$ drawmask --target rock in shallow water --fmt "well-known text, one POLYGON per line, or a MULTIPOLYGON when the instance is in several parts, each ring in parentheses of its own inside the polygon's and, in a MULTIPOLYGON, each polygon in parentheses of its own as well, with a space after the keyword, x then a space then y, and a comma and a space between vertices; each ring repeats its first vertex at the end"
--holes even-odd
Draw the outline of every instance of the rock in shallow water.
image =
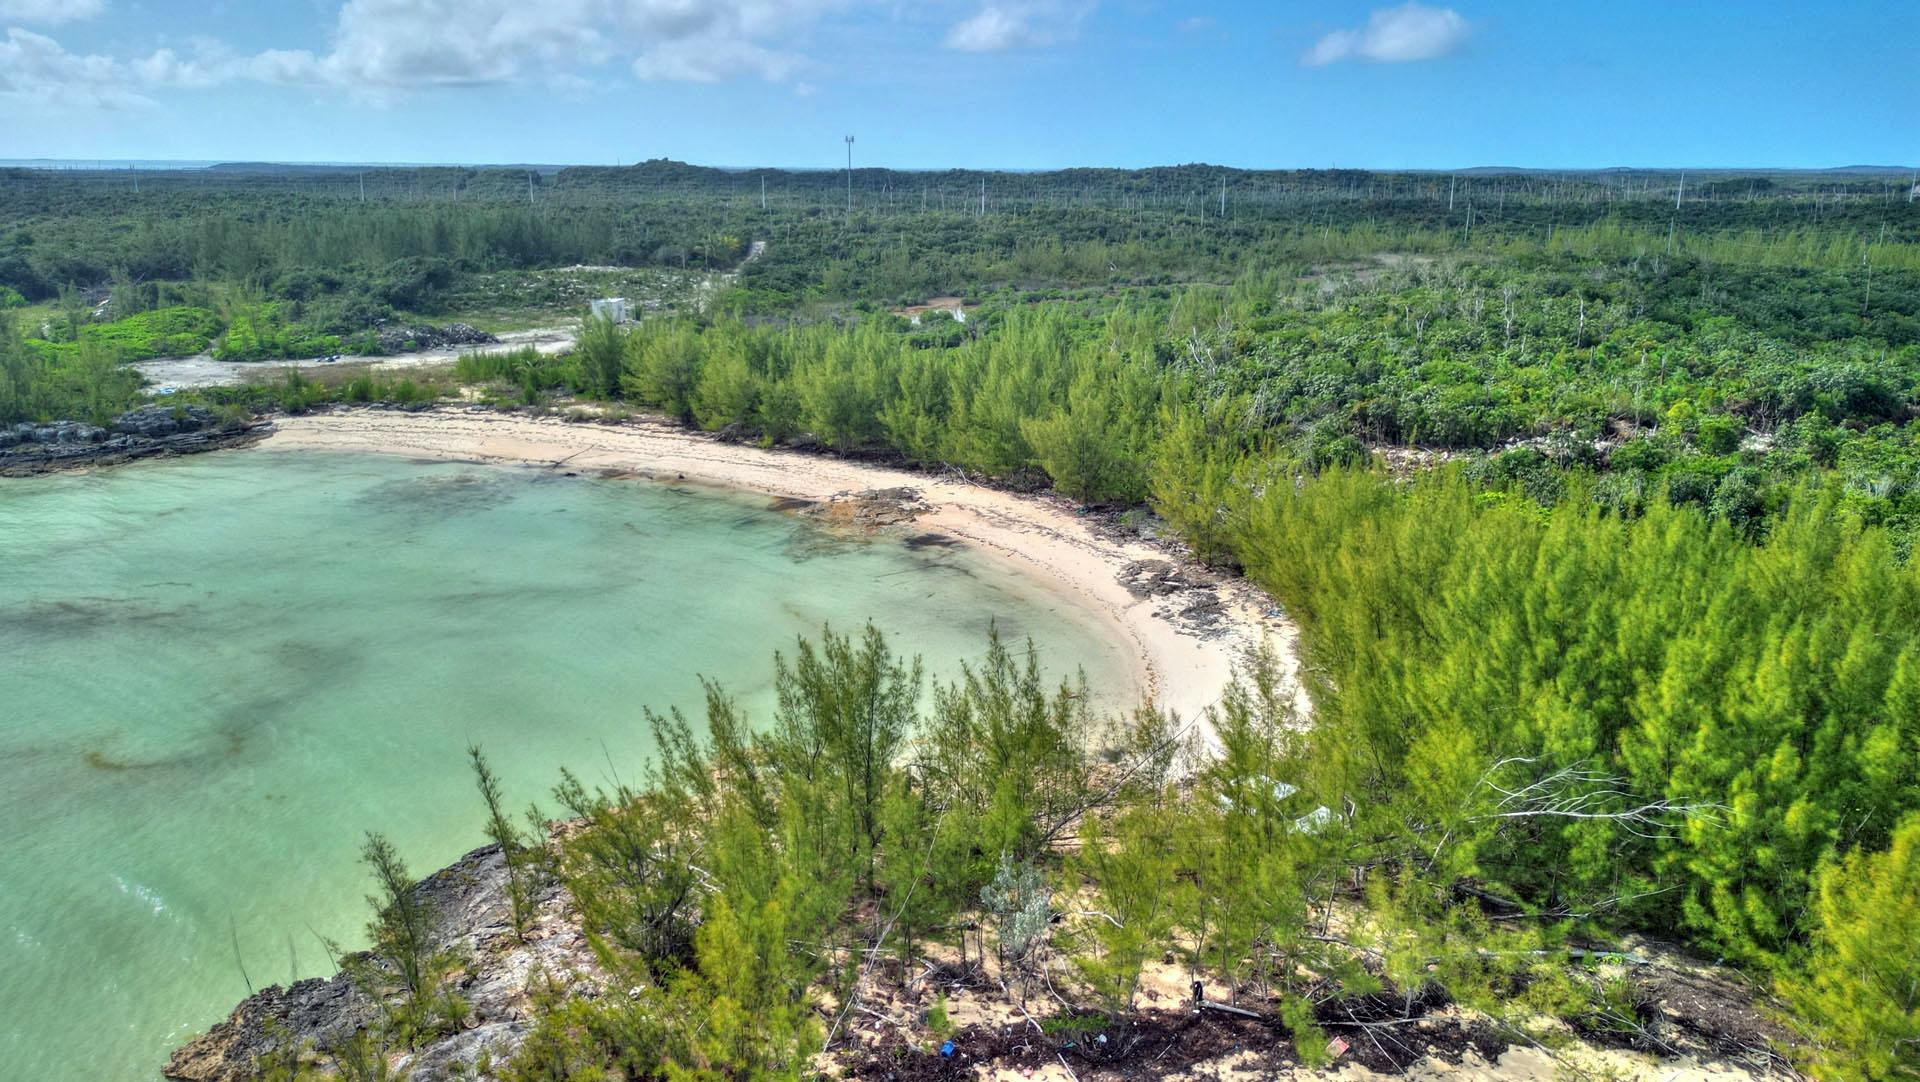
POLYGON ((801 514, 824 520, 835 525, 867 530, 907 523, 932 509, 915 488, 897 487, 835 494, 824 501, 808 503, 800 510, 801 514))

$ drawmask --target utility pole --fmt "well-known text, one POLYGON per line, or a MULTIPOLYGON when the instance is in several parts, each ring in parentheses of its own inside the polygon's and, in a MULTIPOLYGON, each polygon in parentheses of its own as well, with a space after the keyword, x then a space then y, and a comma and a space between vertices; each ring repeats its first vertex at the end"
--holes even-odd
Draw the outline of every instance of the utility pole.
POLYGON ((1865 278, 1865 293, 1863 301, 1862 317, 1866 318, 1870 314, 1871 291, 1871 242, 1869 242, 1863 254, 1863 263, 1865 278))
POLYGON ((359 184, 359 192, 360 202, 364 203, 366 199, 364 176, 364 171, 358 176, 359 184))
POLYGON ((1227 182, 1223 175, 1221 182, 1219 201, 1219 217, 1224 220, 1226 213, 1226 200, 1227 182))
POLYGON ((1683 171, 1680 175, 1676 191, 1676 199, 1675 204, 1676 210, 1680 209, 1684 191, 1685 175, 1683 171))
POLYGON ((760 197, 760 205, 763 212, 767 210, 766 187, 766 180, 764 174, 760 179, 760 186, 761 190, 760 197))
POLYGON ((850 215, 853 208, 852 183, 853 157, 853 145, 856 138, 852 135, 846 135, 845 139, 847 159, 847 211, 850 215))
POLYGON ((534 194, 534 174, 530 169, 527 174, 529 203, 530 207, 534 206, 535 201, 534 194))
POLYGON ((984 217, 986 210, 986 182, 984 174, 980 181, 979 208, 979 214, 984 217))

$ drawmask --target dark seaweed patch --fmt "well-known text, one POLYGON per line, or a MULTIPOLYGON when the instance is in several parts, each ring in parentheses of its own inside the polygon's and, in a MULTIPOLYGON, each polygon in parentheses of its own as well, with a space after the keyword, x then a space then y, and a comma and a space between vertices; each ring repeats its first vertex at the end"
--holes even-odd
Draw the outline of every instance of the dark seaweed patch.
POLYGON ((160 624, 186 620, 194 611, 194 606, 155 606, 128 599, 97 597, 82 597, 51 601, 37 601, 0 609, 0 636, 15 635, 32 638, 71 638, 89 635, 117 627, 160 624))
POLYGON ((817 529, 803 529, 794 533, 788 540, 783 551, 788 560, 794 563, 803 563, 816 558, 829 557, 856 551, 867 543, 865 539, 846 536, 838 533, 817 529))
POLYGON ((360 653, 348 648, 293 641, 274 644, 264 650, 276 669, 277 688, 252 694, 211 710, 210 725, 191 745, 173 753, 144 759, 118 757, 103 747, 88 748, 80 754, 83 762, 92 769, 111 772, 198 769, 244 756, 256 733, 295 711, 301 704, 339 680, 362 661, 360 653))
POLYGON ((360 504, 378 513, 428 517, 443 517, 476 513, 506 504, 515 497, 511 485, 504 479, 485 471, 448 474, 433 474, 387 481, 370 488, 356 498, 360 504))

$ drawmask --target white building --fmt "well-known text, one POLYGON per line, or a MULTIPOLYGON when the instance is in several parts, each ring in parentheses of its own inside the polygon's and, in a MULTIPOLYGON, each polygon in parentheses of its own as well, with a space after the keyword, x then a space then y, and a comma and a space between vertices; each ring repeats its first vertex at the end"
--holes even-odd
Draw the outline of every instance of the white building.
POLYGON ((605 298, 590 301, 590 309, 593 317, 612 320, 617 323, 624 323, 630 319, 628 302, 626 298, 605 298))

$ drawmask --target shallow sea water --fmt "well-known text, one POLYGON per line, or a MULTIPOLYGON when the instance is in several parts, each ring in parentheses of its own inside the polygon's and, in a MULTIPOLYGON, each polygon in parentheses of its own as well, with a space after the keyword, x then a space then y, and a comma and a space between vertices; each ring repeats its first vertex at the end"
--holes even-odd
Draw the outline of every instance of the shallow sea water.
POLYGON ((871 619, 940 676, 981 653, 990 623, 1015 640, 1032 636, 1052 673, 1084 667, 1098 697, 1117 707, 1129 693, 1127 658, 1095 621, 1003 566, 963 547, 835 537, 748 494, 381 456, 256 451, 214 454, 95 473, 0 481, 0 1021, 0 1074, 46 1082, 155 1079, 171 1048, 216 1021, 253 987, 330 972, 321 937, 359 944, 368 884, 356 856, 364 830, 385 831, 420 876, 485 841, 464 747, 484 746, 516 807, 547 796, 563 765, 592 782, 636 778, 651 749, 640 706, 698 708, 698 673, 718 678, 763 720, 771 710, 771 654, 827 623, 848 631, 871 619))

